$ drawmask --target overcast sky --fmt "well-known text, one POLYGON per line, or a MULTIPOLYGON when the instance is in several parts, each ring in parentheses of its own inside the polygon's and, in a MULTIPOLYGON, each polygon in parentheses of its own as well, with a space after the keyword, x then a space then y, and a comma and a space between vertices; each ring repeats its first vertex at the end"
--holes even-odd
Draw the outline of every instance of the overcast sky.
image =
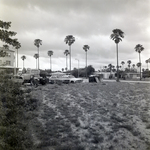
MULTIPOLYGON (((40 69, 49 69, 49 58, 46 51, 52 50, 54 53, 52 57, 52 70, 60 70, 66 67, 65 57, 64 52, 69 46, 63 41, 67 35, 72 35, 75 37, 75 41, 72 45, 72 68, 78 67, 78 61, 74 59, 79 59, 79 67, 85 67, 85 52, 83 49, 83 45, 89 45, 90 47, 88 54, 88 65, 92 65, 97 70, 111 63, 116 67, 116 47, 114 41, 110 39, 110 37, 112 30, 117 28, 122 30, 125 34, 124 39, 119 44, 119 63, 124 60, 127 66, 127 60, 131 60, 133 65, 139 62, 138 58, 138 54, 133 48, 138 44, 142 44, 145 49, 141 54, 142 64, 142 68, 146 67, 145 59, 150 58, 150 0, 0 0, 0 19, 4 21, 11 21, 12 23, 10 30, 18 33, 14 38, 18 38, 18 40, 22 46, 19 50, 19 67, 22 67, 22 61, 20 57, 24 54, 26 56, 25 65, 26 68, 36 68, 35 58, 32 56, 37 53, 37 49, 34 45, 34 39, 42 39, 42 46, 40 46, 40 69)), ((9 49, 13 49, 11 45, 9 49)))

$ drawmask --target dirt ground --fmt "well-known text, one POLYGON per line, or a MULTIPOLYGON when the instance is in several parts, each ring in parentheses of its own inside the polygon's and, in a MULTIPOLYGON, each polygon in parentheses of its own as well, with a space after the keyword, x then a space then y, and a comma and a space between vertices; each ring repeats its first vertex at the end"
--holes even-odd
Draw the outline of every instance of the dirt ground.
POLYGON ((42 150, 150 150, 150 84, 134 83, 126 83, 107 82, 103 83, 88 83, 66 84, 56 85, 58 84, 48 84, 44 86, 40 86, 31 92, 33 98, 38 98, 40 102, 38 108, 34 113, 37 114, 32 119, 30 123, 31 132, 34 142, 36 148, 42 150))

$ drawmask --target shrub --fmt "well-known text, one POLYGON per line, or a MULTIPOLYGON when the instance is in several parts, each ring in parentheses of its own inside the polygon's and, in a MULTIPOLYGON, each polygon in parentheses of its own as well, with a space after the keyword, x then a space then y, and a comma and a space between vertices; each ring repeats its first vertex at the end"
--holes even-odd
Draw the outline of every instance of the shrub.
POLYGON ((28 149, 28 150, 32 149, 32 143, 30 135, 28 132, 27 121, 26 123, 25 116, 25 103, 23 95, 23 93, 20 87, 22 85, 13 83, 10 79, 6 78, 5 79, 5 74, 2 78, 1 76, 0 85, 0 115, 0 149, 3 150, 23 150, 28 149))

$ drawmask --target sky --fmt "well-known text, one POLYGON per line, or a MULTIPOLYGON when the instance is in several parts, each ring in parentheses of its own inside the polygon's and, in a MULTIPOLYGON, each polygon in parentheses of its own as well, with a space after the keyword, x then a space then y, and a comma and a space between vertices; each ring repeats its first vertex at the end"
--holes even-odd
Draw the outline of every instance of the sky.
MULTIPOLYGON (((121 61, 125 61, 125 66, 127 66, 127 61, 131 60, 132 64, 137 64, 139 61, 138 53, 134 49, 137 44, 143 45, 144 49, 141 54, 142 68, 146 68, 145 60, 150 59, 150 0, 79 0, 0 0, 0 20, 5 21, 11 21, 12 23, 9 30, 17 32, 17 35, 12 38, 17 38, 21 44, 21 48, 19 50, 19 67, 23 68, 23 62, 21 59, 22 54, 26 56, 25 64, 25 68, 36 68, 36 61, 33 55, 38 52, 34 42, 35 39, 42 39, 42 44, 40 47, 40 69, 50 69, 50 59, 47 53, 49 50, 53 50, 52 61, 52 70, 56 71, 66 67, 66 57, 64 54, 65 50, 69 49, 68 45, 63 41, 67 35, 73 35, 75 38, 75 42, 71 45, 72 50, 71 61, 72 59, 71 68, 78 68, 78 61, 79 63, 79 68, 84 68, 86 64, 86 56, 82 46, 89 45, 90 48, 87 53, 87 64, 93 66, 97 70, 101 70, 104 66, 108 66, 110 63, 115 66, 117 62, 116 57, 116 46, 114 42, 110 37, 113 29, 121 29, 124 33, 124 37, 119 44, 119 63, 121 66, 121 61)), ((9 49, 15 50, 11 45, 9 49)), ((0 42, 1 47, 4 43, 0 42)), ((69 66, 69 59, 68 64, 69 66)))

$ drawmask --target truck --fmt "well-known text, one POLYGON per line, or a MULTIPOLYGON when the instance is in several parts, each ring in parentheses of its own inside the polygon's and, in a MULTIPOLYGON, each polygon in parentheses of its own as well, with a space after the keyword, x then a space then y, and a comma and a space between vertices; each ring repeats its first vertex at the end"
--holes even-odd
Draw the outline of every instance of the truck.
POLYGON ((26 73, 22 74, 21 76, 23 77, 24 81, 23 83, 33 83, 34 80, 34 83, 39 83, 43 85, 47 83, 47 81, 46 76, 41 75, 41 71, 37 69, 33 69, 27 68, 27 69, 26 73))

